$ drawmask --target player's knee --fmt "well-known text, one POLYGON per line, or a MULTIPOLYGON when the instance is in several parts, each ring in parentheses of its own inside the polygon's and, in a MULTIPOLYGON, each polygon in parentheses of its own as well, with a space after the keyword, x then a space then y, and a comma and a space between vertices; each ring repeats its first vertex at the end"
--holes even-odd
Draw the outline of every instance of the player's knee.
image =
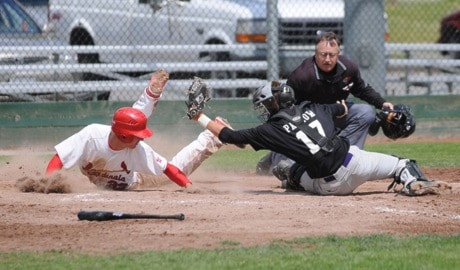
POLYGON ((374 108, 367 104, 355 104, 350 108, 349 115, 353 115, 351 121, 354 122, 360 126, 370 126, 375 120, 375 118, 376 114, 374 108))
POLYGON ((369 126, 375 121, 376 114, 374 109, 369 105, 365 105, 367 106, 362 106, 361 113, 362 111, 361 117, 361 121, 365 124, 369 126))

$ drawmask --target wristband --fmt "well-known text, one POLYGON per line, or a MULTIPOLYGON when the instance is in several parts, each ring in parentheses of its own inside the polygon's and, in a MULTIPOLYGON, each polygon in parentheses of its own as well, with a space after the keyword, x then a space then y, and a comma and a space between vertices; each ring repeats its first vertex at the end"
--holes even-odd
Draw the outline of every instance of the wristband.
POLYGON ((207 128, 207 126, 211 121, 211 119, 210 118, 203 114, 202 113, 196 121, 202 126, 202 127, 207 128))

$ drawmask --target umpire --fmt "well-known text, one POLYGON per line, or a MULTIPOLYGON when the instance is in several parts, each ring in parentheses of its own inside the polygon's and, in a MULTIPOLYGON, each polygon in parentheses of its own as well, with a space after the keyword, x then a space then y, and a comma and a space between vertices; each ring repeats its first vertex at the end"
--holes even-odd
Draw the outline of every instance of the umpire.
MULTIPOLYGON (((334 104, 338 101, 347 100, 350 93, 354 96, 368 103, 369 104, 354 104, 349 101, 346 102, 349 109, 348 114, 341 118, 336 118, 334 122, 336 128, 341 132, 340 135, 348 139, 351 145, 355 145, 361 149, 363 148, 369 128, 375 119, 375 112, 371 105, 378 109, 386 108, 393 111, 393 104, 387 101, 373 88, 362 79, 357 65, 349 59, 340 54, 340 40, 334 32, 325 32, 317 38, 315 46, 315 55, 307 58, 290 74, 286 83, 294 90, 297 104, 306 101, 319 104, 334 104)), ((277 153, 270 152, 259 161, 256 169, 258 174, 271 174, 273 167, 281 160, 287 158, 277 153)))

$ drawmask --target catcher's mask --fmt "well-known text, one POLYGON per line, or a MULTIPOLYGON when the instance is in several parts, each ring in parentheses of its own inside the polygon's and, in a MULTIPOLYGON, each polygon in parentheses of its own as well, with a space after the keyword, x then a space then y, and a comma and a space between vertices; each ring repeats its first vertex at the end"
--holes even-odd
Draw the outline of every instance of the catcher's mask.
POLYGON ((377 113, 375 121, 371 126, 368 133, 372 136, 376 134, 381 126, 384 135, 391 139, 405 138, 411 135, 415 131, 416 125, 415 117, 412 114, 409 106, 402 104, 398 104, 394 106, 393 110, 382 110, 381 112, 377 113))
POLYGON ((277 101, 272 92, 272 86, 278 87, 280 86, 279 82, 273 81, 262 86, 257 89, 253 96, 253 104, 254 108, 258 113, 258 117, 260 121, 265 122, 273 115, 279 111, 280 107, 277 101))
POLYGON ((135 137, 143 139, 152 136, 153 132, 147 127, 147 119, 143 112, 137 109, 130 107, 124 107, 117 110, 114 114, 112 122, 112 131, 114 132, 118 139, 125 143, 130 143, 135 137))

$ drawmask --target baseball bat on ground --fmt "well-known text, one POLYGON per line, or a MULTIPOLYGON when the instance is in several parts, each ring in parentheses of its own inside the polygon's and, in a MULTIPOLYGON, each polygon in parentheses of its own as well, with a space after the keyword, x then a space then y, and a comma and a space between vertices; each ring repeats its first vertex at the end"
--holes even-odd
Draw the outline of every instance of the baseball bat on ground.
POLYGON ((181 213, 174 215, 162 215, 140 214, 133 214, 117 212, 101 211, 80 211, 77 215, 79 220, 98 221, 105 221, 123 219, 176 219, 181 221, 185 219, 185 215, 181 213))

